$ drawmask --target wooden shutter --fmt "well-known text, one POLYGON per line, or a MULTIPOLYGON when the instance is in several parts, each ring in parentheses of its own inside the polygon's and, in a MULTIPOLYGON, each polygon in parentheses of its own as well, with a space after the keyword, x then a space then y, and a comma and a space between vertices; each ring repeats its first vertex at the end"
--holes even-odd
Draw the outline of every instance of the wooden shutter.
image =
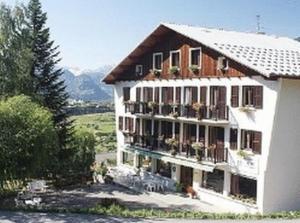
POLYGON ((238 133, 237 129, 230 128, 230 149, 235 150, 237 149, 237 131, 238 133))
POLYGON ((222 105, 226 105, 226 88, 225 86, 222 86, 218 87, 218 100, 217 104, 222 105))
POLYGON ((162 96, 162 103, 167 104, 168 103, 168 99, 167 95, 168 91, 167 89, 169 88, 166 87, 162 87, 162 91, 161 96, 162 94, 161 98, 162 96))
POLYGON ((138 87, 136 89, 136 102, 140 102, 141 100, 141 89, 142 88, 138 87))
POLYGON ((207 87, 206 86, 202 86, 201 88, 200 86, 200 102, 204 104, 205 106, 207 102, 206 103, 207 93, 207 87))
POLYGON ((231 106, 234 107, 238 107, 239 105, 239 86, 232 86, 231 89, 231 106))
POLYGON ((254 153, 261 154, 261 147, 262 133, 257 131, 253 131, 253 135, 252 148, 254 153))
POLYGON ((127 117, 125 117, 125 129, 126 131, 129 130, 129 118, 127 117))
POLYGON ((254 104, 255 108, 261 109, 263 106, 263 87, 261 86, 256 86, 253 88, 253 92, 254 104))
POLYGON ((241 131, 240 142, 240 148, 243 149, 245 148, 245 130, 242 129, 241 131))
POLYGON ((129 118, 129 131, 132 132, 133 132, 133 127, 134 119, 133 118, 129 118))
POLYGON ((155 87, 154 92, 154 101, 157 103, 159 103, 159 87, 155 87))
POLYGON ((136 120, 136 126, 135 124, 136 128, 135 126, 135 131, 137 135, 140 135, 140 120, 138 117, 136 120))
POLYGON ((143 97, 144 102, 154 101, 153 100, 153 88, 149 87, 146 87, 144 88, 143 89, 144 94, 143 97))
POLYGON ((167 93, 168 96, 168 102, 166 103, 173 103, 173 87, 169 87, 167 88, 168 90, 167 89, 168 95, 167 93))
POLYGON ((199 142, 202 142, 204 146, 205 144, 205 126, 201 126, 200 124, 199 129, 199 142))
POLYGON ((235 175, 232 174, 231 177, 231 194, 236 195, 240 193, 239 186, 239 176, 235 175))
POLYGON ((176 87, 176 96, 175 94, 176 100, 175 98, 176 101, 175 102, 179 104, 181 104, 181 87, 176 87))
POLYGON ((120 115, 118 121, 119 121, 118 125, 119 123, 119 130, 122 131, 123 131, 123 117, 121 116, 120 115))
POLYGON ((191 87, 192 100, 192 104, 197 102, 198 100, 198 91, 197 87, 191 87))

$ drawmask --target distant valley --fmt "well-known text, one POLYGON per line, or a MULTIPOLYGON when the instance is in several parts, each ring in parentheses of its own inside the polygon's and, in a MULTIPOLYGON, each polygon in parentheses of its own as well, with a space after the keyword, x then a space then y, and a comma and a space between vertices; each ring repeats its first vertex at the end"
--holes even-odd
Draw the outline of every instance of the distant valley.
POLYGON ((63 68, 64 72, 62 78, 65 82, 67 91, 71 99, 87 101, 111 101, 113 93, 112 87, 101 82, 105 75, 112 69, 112 65, 107 65, 95 70, 89 70, 79 71, 72 68, 67 67, 63 68))

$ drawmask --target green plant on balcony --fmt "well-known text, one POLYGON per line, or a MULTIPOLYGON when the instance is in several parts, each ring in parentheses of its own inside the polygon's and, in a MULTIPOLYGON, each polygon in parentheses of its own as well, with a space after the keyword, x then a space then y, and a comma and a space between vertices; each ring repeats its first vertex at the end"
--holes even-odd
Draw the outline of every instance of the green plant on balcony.
POLYGON ((199 71, 199 67, 196 65, 192 65, 189 67, 190 71, 194 74, 197 74, 199 71))
POLYGON ((158 106, 158 103, 157 103, 153 101, 149 101, 147 105, 148 108, 151 109, 151 110, 150 114, 153 115, 154 115, 158 106))
POLYGON ((177 149, 176 149, 178 145, 178 140, 174 138, 169 138, 165 139, 166 146, 167 144, 170 149, 171 147, 170 153, 171 151, 171 155, 175 156, 177 153, 177 149))
POLYGON ((161 70, 155 69, 150 70, 151 73, 157 77, 159 77, 161 74, 161 70))
POLYGON ((197 103, 193 103, 192 107, 195 111, 199 120, 203 119, 202 118, 202 115, 201 110, 204 106, 204 104, 203 103, 195 102, 197 103))
POLYGON ((239 150, 237 153, 237 155, 244 159, 246 159, 250 158, 251 155, 254 155, 250 152, 248 152, 242 149, 243 150, 239 150))
POLYGON ((201 142, 195 142, 190 146, 195 150, 196 154, 196 159, 199 161, 201 161, 201 156, 200 154, 201 150, 205 149, 204 148, 204 144, 201 142))
POLYGON ((169 69, 169 73, 173 75, 178 75, 179 73, 179 67, 177 66, 173 66, 169 69))

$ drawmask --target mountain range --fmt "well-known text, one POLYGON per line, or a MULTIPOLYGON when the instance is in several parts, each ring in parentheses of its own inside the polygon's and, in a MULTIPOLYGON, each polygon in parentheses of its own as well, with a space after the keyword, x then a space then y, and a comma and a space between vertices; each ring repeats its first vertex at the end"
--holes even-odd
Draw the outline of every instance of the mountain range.
POLYGON ((112 100, 113 92, 111 86, 105 84, 101 81, 108 72, 112 69, 112 65, 106 65, 95 70, 86 70, 80 71, 76 69, 69 67, 64 67, 63 70, 64 71, 61 77, 65 82, 67 91, 71 99, 87 101, 108 101, 112 100))

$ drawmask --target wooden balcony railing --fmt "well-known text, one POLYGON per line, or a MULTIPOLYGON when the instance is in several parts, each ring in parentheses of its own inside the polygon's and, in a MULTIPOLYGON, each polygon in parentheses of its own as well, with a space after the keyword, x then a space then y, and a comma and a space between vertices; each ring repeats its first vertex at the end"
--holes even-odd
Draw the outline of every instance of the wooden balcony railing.
MULTIPOLYGON (((204 161, 216 163, 227 162, 228 152, 227 148, 222 147, 214 148, 215 149, 203 147, 201 150, 196 150, 192 148, 192 143, 182 142, 184 143, 179 143, 177 147, 175 148, 178 155, 184 156, 188 158, 196 158, 200 162, 204 161)), ((159 151, 171 153, 172 149, 170 146, 165 143, 165 140, 154 136, 146 135, 126 135, 125 138, 125 144, 129 144, 133 146, 137 146, 150 151, 159 151)))

